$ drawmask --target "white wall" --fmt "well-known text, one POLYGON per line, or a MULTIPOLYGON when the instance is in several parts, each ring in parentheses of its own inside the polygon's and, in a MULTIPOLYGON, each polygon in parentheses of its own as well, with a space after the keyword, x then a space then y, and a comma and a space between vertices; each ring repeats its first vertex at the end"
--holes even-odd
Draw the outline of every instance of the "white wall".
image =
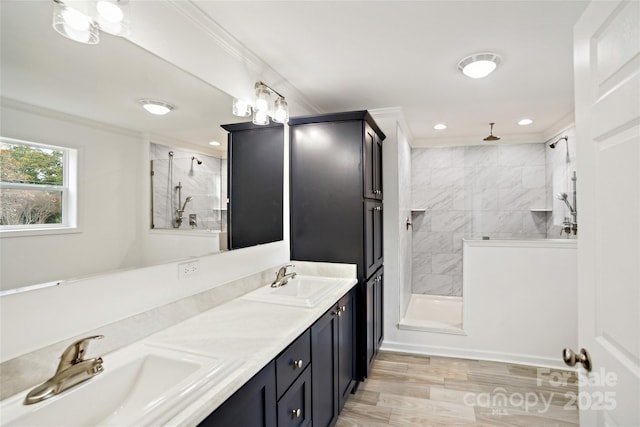
POLYGON ((3 100, 1 114, 1 125, 3 136, 35 142, 78 149, 78 168, 79 232, 69 234, 43 235, 11 237, 2 236, 0 250, 0 289, 5 289, 141 265, 141 248, 138 236, 138 217, 144 213, 139 211, 138 188, 144 163, 142 154, 145 143, 139 135, 53 112, 3 100))
POLYGON ((577 316, 575 303, 577 295, 577 249, 575 240, 504 241, 497 240, 481 241, 464 241, 464 281, 463 326, 465 335, 455 335, 422 331, 399 330, 395 319, 386 318, 384 349, 468 358, 493 360, 542 366, 564 367, 560 356, 562 348, 575 346, 577 342, 577 316))

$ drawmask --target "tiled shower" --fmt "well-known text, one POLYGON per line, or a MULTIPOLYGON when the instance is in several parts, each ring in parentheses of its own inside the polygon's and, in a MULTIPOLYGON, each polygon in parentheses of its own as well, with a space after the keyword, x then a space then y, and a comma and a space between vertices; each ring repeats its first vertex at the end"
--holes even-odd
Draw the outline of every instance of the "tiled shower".
POLYGON ((159 144, 150 143, 150 152, 152 179, 152 229, 226 231, 226 196, 227 160, 194 152, 181 150, 159 144), (183 205, 187 197, 192 197, 185 206, 182 223, 178 228, 175 220, 179 203, 183 205), (180 201, 177 186, 181 186, 180 201), (190 221, 190 215, 195 215, 195 221, 190 221))
POLYGON ((412 241, 412 293, 449 296, 462 296, 462 238, 522 239, 575 238, 574 236, 560 235, 562 220, 568 214, 563 203, 554 197, 557 192, 570 192, 570 174, 575 168, 575 131, 571 129, 561 135, 568 135, 568 146, 560 144, 554 149, 549 148, 548 143, 489 145, 439 148, 414 148, 411 153, 412 241))

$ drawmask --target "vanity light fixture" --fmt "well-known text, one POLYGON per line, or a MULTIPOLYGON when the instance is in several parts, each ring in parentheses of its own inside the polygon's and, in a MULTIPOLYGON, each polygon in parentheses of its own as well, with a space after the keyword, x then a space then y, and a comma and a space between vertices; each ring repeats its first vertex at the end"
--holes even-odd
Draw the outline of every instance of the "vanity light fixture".
POLYGON ((434 125, 433 129, 434 128, 436 130, 443 130, 447 129, 447 126, 445 124, 441 123, 434 125))
POLYGON ((521 126, 525 126, 529 125, 533 123, 533 120, 528 118, 524 118, 517 122, 517 124, 521 126))
POLYGON ((125 36, 129 34, 130 27, 129 10, 129 0, 53 0, 54 4, 53 19, 53 28, 61 35, 75 41, 86 44, 97 44, 100 40, 100 30, 118 36, 125 36))
POLYGON ((458 64, 458 70, 459 70, 468 77, 476 79, 485 77, 492 73, 501 62, 501 57, 495 53, 489 52, 482 52, 473 54, 462 59, 458 64))
POLYGON ((235 116, 242 117, 246 117, 253 114, 252 122, 257 125, 266 125, 270 123, 270 119, 277 123, 288 123, 289 119, 289 110, 285 97, 263 82, 259 81, 255 83, 255 89, 256 97, 253 108, 244 100, 238 98, 234 98, 232 111, 235 116), (271 96, 276 96, 275 102, 271 103, 271 96))
POLYGON ((139 99, 138 102, 148 112, 155 115, 163 115, 167 114, 175 108, 173 106, 163 101, 150 99, 139 99))

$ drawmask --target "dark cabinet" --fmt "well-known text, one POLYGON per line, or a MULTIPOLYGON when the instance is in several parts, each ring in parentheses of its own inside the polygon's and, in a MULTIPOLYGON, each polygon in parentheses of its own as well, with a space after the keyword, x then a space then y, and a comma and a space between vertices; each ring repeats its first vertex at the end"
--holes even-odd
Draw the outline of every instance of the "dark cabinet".
POLYGON ((366 358, 368 370, 369 369, 374 361, 384 337, 383 330, 383 293, 384 287, 383 283, 384 279, 383 272, 383 268, 379 268, 366 282, 366 296, 367 317, 366 321, 367 325, 366 340, 366 358))
POLYGON ((338 303, 336 310, 339 310, 338 323, 338 408, 340 412, 354 387, 355 377, 355 326, 354 322, 355 318, 355 303, 354 293, 352 292, 343 297, 338 303))
POLYGON ((339 414, 354 386, 354 302, 353 293, 349 293, 319 319, 311 328, 312 368, 312 401, 313 425, 322 427, 334 425, 339 414))
POLYGON ((307 367, 293 383, 279 400, 277 404, 278 422, 278 427, 304 427, 312 425, 311 393, 311 386, 312 382, 311 375, 311 367, 307 367))
POLYGON ((374 200, 367 200, 364 202, 365 228, 365 234, 364 238, 365 244, 365 261, 366 277, 370 277, 383 263, 383 209, 382 202, 374 200))
POLYGON ((356 380, 365 380, 369 365, 366 334, 373 334, 372 325, 367 320, 374 317, 373 307, 366 303, 376 297, 369 295, 367 280, 383 265, 382 154, 382 142, 385 136, 367 111, 341 113, 291 118, 289 123, 290 135, 290 200, 291 260, 357 264, 359 285, 355 300, 356 380))
POLYGON ((271 362, 209 416, 198 425, 202 427, 226 427, 231 426, 254 427, 277 427, 275 372, 275 363, 271 362))
POLYGON ((228 201, 227 205, 228 249, 234 249, 283 240, 283 194, 284 148, 284 131, 282 125, 258 126, 248 123, 222 125, 228 133, 228 201))
POLYGON ((364 197, 372 199, 382 200, 382 140, 370 125, 366 124, 364 137, 365 143, 365 188, 364 197))

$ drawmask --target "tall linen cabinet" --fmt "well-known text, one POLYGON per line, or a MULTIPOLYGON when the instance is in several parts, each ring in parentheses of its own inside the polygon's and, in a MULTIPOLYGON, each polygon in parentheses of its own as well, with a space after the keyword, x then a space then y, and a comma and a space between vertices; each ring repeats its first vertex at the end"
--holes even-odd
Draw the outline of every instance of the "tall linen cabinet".
POLYGON ((365 380, 383 339, 383 281, 382 196, 382 142, 386 137, 366 110, 349 112, 299 117, 290 119, 290 192, 291 260, 357 264, 358 282, 356 289, 354 330, 355 346, 353 365, 338 367, 342 373, 350 368, 355 382, 365 380))

